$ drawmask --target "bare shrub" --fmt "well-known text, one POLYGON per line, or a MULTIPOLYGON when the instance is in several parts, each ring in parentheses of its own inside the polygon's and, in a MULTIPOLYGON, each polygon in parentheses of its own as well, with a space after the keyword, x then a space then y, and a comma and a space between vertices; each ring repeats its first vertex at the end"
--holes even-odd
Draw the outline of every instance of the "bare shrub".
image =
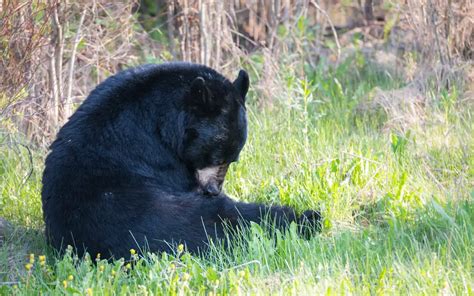
POLYGON ((0 66, 1 83, 0 94, 3 119, 9 118, 16 122, 19 129, 38 144, 46 145, 56 132, 73 111, 74 105, 83 100, 92 87, 125 65, 137 63, 140 53, 136 42, 144 41, 144 37, 136 32, 133 11, 138 3, 134 1, 78 1, 68 4, 55 0, 46 1, 29 0, 31 1, 7 1, 0 9, 2 23, 0 36, 2 59, 0 66))
POLYGON ((474 40, 474 6, 471 0, 452 1, 434 0, 409 0, 404 10, 405 21, 409 27, 413 29, 417 36, 416 41, 420 43, 419 48, 426 58, 436 57, 444 64, 449 64, 453 57, 461 57, 465 59, 472 59, 474 53, 472 47, 474 40))
POLYGON ((459 84, 464 78, 474 58, 474 5, 472 0, 449 1, 437 0, 409 0, 399 4, 397 11, 400 16, 398 27, 402 32, 396 42, 401 45, 407 51, 415 51, 419 54, 417 72, 413 79, 419 83, 435 80, 439 88, 449 88, 454 84, 459 84))
POLYGON ((240 59, 245 56, 242 51, 233 40, 233 34, 236 33, 234 19, 235 13, 233 3, 226 1, 219 1, 201 0, 197 1, 185 0, 172 0, 168 2, 168 35, 170 39, 170 52, 174 53, 176 59, 203 64, 219 70, 227 74, 235 75, 235 73, 230 73, 230 69, 235 70, 241 62, 240 59))
POLYGON ((51 18, 54 7, 57 3, 44 3, 41 1, 31 1, 27 2, 15 1, 3 1, 0 6, 0 52, 2 55, 0 62, 0 94, 1 102, 0 106, 3 116, 9 106, 15 101, 25 97, 26 93, 23 89, 26 86, 33 80, 35 74, 42 63, 41 57, 45 47, 49 45, 49 36, 51 29, 51 18))

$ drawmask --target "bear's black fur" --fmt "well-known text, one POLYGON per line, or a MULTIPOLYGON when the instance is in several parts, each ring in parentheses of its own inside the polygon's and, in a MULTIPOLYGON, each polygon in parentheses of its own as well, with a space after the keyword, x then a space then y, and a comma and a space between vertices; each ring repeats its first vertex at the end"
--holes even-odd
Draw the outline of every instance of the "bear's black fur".
POLYGON ((190 252, 205 248, 209 237, 223 237, 223 221, 236 227, 242 221, 261 222, 264 215, 269 215, 279 227, 284 227, 290 221, 309 220, 318 225, 320 216, 317 212, 308 211, 298 219, 291 208, 236 202, 220 192, 228 165, 237 159, 246 139, 246 125, 245 98, 249 85, 248 74, 242 70, 235 81, 231 82, 212 69, 199 65, 184 63, 171 63, 160 65, 149 65, 124 71, 107 79, 96 88, 60 130, 47 158, 43 178, 42 200, 47 239, 57 250, 69 245, 75 246, 80 254, 85 251, 118 257, 127 257, 130 249, 145 247, 151 251, 169 251, 169 243, 185 243, 190 252))

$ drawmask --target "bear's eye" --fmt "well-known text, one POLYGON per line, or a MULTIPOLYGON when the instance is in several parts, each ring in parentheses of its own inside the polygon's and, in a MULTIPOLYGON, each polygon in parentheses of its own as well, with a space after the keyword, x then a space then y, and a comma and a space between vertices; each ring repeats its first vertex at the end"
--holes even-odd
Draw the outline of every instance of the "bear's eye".
POLYGON ((221 166, 227 163, 223 160, 217 160, 213 162, 213 165, 217 166, 221 166))
POLYGON ((226 159, 222 157, 215 157, 212 162, 213 164, 213 165, 217 166, 221 166, 227 164, 228 164, 228 160, 227 162, 226 159))

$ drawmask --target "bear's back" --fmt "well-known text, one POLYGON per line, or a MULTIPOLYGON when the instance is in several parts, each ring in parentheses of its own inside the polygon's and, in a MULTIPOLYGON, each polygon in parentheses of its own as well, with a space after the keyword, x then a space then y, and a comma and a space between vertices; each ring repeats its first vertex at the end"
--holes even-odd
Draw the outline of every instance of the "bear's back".
MULTIPOLYGON (((157 178, 156 172, 162 170, 166 175, 166 170, 181 175, 181 179, 186 179, 186 168, 179 164, 156 137, 156 122, 151 122, 156 117, 174 116, 176 110, 175 101, 182 96, 193 79, 200 76, 230 84, 225 77, 205 66, 180 62, 157 65, 150 64, 122 71, 108 78, 97 86, 61 129, 51 147, 51 151, 47 157, 43 180, 43 200, 55 199, 66 200, 69 204, 80 203, 77 199, 100 194, 110 188, 118 189, 122 186, 134 187, 157 178), (157 167, 161 170, 152 169, 157 167)), ((176 189, 187 185, 184 181, 183 184, 176 184, 176 189)), ((173 179, 160 176, 164 182, 173 179)))

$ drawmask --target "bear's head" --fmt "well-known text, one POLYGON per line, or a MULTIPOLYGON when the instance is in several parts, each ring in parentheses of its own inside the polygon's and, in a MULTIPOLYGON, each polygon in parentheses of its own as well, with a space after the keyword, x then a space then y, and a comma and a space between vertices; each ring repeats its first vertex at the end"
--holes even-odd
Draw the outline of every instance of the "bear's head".
POLYGON ((245 99, 249 86, 249 77, 245 71, 241 70, 236 80, 232 83, 226 80, 198 76, 192 81, 186 94, 184 103, 187 110, 188 116, 182 147, 182 156, 188 167, 193 170, 199 187, 199 191, 207 195, 217 195, 221 192, 224 179, 228 168, 231 163, 237 161, 239 154, 245 143, 247 135, 247 126, 245 104, 245 99))

